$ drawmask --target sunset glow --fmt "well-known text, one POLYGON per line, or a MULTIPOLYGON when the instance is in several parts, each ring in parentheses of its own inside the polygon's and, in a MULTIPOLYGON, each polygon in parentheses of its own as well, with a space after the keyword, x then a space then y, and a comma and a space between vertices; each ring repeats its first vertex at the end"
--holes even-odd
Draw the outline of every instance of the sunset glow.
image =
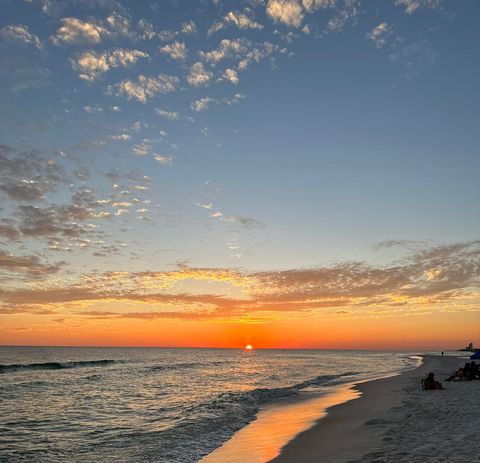
POLYGON ((479 7, 475 2, 399 1, 386 2, 277 0, 242 2, 160 2, 7 0, 0 19, 1 98, 0 149, 0 345, 174 346, 183 347, 377 349, 452 349, 480 341, 480 215, 478 106, 476 100, 480 72, 475 45, 479 7))

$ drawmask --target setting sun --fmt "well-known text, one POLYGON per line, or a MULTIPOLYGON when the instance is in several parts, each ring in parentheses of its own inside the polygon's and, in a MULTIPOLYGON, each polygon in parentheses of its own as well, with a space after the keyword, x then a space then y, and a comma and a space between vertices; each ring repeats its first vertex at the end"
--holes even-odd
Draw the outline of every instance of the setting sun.
POLYGON ((253 346, 249 344, 245 346, 245 349, 248 350, 252 350, 253 348, 253 346))

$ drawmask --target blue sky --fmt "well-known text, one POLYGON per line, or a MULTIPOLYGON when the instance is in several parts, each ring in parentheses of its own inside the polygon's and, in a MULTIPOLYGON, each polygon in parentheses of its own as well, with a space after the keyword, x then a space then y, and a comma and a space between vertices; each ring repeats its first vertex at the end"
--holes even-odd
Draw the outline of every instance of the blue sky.
MULTIPOLYGON (((7 287, 68 287, 110 271, 169 271, 176 268, 235 269, 250 272, 332 267, 349 261, 385 268, 435 249, 478 248, 480 181, 478 81, 480 77, 478 21, 480 6, 476 1, 409 0, 367 1, 357 0, 181 1, 144 2, 115 0, 0 0, 0 93, 1 103, 0 242, 7 287)), ((478 284, 478 269, 459 286, 467 289, 478 284)))

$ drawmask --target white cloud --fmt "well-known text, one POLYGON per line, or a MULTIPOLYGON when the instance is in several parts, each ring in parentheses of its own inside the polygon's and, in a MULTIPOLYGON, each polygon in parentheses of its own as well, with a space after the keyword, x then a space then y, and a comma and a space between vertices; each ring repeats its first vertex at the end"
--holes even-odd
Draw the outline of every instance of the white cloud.
POLYGON ((211 64, 215 64, 224 59, 230 57, 237 55, 238 56, 244 54, 248 51, 248 47, 250 46, 250 42, 243 39, 224 39, 220 41, 218 48, 207 52, 200 51, 199 56, 211 64))
POLYGON ((172 157, 159 154, 154 154, 154 159, 163 165, 170 165, 173 159, 172 157))
POLYGON ((17 44, 28 45, 32 45, 38 49, 43 49, 43 44, 39 38, 34 34, 29 31, 27 25, 17 24, 12 24, 4 26, 0 30, 0 37, 6 41, 17 44))
POLYGON ((387 38, 391 31, 391 27, 386 22, 382 22, 375 27, 372 31, 366 34, 366 37, 370 40, 374 42, 377 48, 383 48, 387 43, 387 38))
POLYGON ((179 81, 178 77, 164 74, 161 74, 157 77, 147 77, 141 74, 138 77, 136 81, 128 79, 108 87, 108 93, 112 93, 117 96, 124 97, 128 99, 134 99, 145 104, 148 99, 153 97, 159 93, 167 93, 175 91, 178 87, 179 81))
POLYGON ((263 25, 255 21, 245 13, 239 13, 232 11, 226 14, 222 20, 215 23, 208 29, 207 35, 210 35, 226 27, 227 25, 232 24, 236 26, 237 28, 245 30, 246 29, 254 29, 259 30, 263 29, 263 25))
POLYGON ((243 58, 239 61, 238 66, 238 70, 245 71, 252 62, 258 63, 264 59, 271 57, 275 52, 283 53, 287 53, 289 51, 285 48, 281 48, 277 45, 270 42, 264 42, 263 44, 248 51, 243 58))
POLYGON ((122 49, 118 48, 110 52, 98 53, 94 51, 88 51, 83 53, 76 58, 70 60, 72 66, 79 74, 80 78, 91 82, 100 78, 112 68, 121 67, 126 67, 136 63, 139 58, 150 58, 147 53, 137 50, 132 50, 122 49))
POLYGON ((441 0, 396 0, 394 5, 399 5, 404 7, 407 14, 413 14, 417 9, 424 8, 435 8, 441 6, 441 0))
POLYGON ((213 98, 209 97, 204 97, 195 101, 191 104, 191 108, 193 111, 200 112, 205 110, 209 108, 213 103, 217 103, 217 100, 213 98))
POLYGON ((140 38, 144 39, 148 39, 150 40, 156 37, 158 35, 157 34, 154 27, 151 23, 144 19, 140 19, 137 24, 138 29, 140 38))
POLYGON ((171 59, 178 60, 185 60, 187 56, 187 48, 185 43, 180 42, 176 41, 171 44, 163 46, 159 50, 161 53, 169 55, 171 59))
POLYGON ((152 24, 144 19, 140 19, 137 23, 137 31, 132 27, 130 19, 114 11, 104 19, 96 19, 89 21, 83 21, 74 17, 61 18, 62 25, 50 39, 56 45, 68 44, 72 45, 93 44, 98 44, 104 39, 117 40, 121 38, 127 38, 132 40, 147 39, 152 39, 157 35, 152 24))
POLYGON ((267 4, 266 11, 267 15, 275 22, 279 22, 292 27, 300 27, 304 17, 302 5, 296 0, 269 0, 267 4))
POLYGON ((343 9, 338 12, 338 14, 331 18, 328 24, 328 29, 333 32, 339 32, 343 30, 345 26, 348 21, 354 21, 359 13, 359 0, 345 0, 345 5, 343 9))
POLYGON ((101 112, 103 112, 103 108, 97 105, 95 106, 85 106, 83 107, 84 111, 90 114, 101 112))
POLYGON ((232 84, 236 85, 239 83, 238 72, 233 69, 229 68, 225 70, 223 74, 223 78, 230 81, 232 84))
POLYGON ((315 11, 313 10, 321 9, 332 8, 336 6, 337 2, 337 0, 302 0, 302 4, 304 9, 308 12, 315 11))
POLYGON ((220 99, 209 97, 205 97, 195 100, 197 101, 192 102, 190 106, 193 111, 197 112, 201 112, 211 108, 213 106, 221 104, 233 105, 233 104, 237 103, 246 97, 244 94, 237 93, 231 97, 227 97, 220 99))
POLYGON ((126 133, 121 133, 123 134, 111 135, 110 134, 109 138, 115 141, 127 141, 131 139, 131 137, 130 135, 126 133))
POLYGON ((180 118, 180 113, 178 112, 171 111, 165 110, 161 108, 157 107, 154 111, 160 116, 172 120, 179 120, 180 118))
POLYGON ((141 156, 149 154, 151 150, 151 146, 147 143, 143 142, 133 146, 132 150, 135 155, 139 155, 141 156))
POLYGON ((180 32, 184 34, 188 35, 195 34, 193 33, 197 32, 197 27, 195 23, 191 20, 187 21, 182 23, 180 32))
POLYGON ((211 79, 213 75, 210 71, 207 71, 204 67, 203 63, 197 62, 191 66, 189 73, 187 76, 187 80, 190 85, 195 86, 206 86, 211 79))
POLYGON ((62 26, 57 31, 55 35, 50 38, 55 45, 60 45, 63 43, 75 45, 88 43, 89 44, 98 44, 101 40, 102 34, 106 34, 106 29, 99 24, 84 22, 76 18, 70 17, 61 19, 62 26))

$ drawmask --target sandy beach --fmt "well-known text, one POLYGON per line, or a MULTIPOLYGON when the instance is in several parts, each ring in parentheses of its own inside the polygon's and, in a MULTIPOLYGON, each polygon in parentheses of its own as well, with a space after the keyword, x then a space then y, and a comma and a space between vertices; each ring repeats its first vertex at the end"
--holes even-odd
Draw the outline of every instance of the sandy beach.
POLYGON ((444 461, 455 462, 480 461, 477 431, 480 426, 480 381, 444 382, 450 373, 465 363, 465 359, 454 357, 424 356, 424 363, 418 368, 394 377, 362 383, 355 387, 363 394, 359 398, 330 408, 326 417, 318 421, 316 425, 300 434, 283 448, 281 454, 270 463, 309 463, 317 461, 332 463, 365 463, 439 462, 444 461), (443 384, 445 391, 419 391, 420 382, 431 370, 443 384))

